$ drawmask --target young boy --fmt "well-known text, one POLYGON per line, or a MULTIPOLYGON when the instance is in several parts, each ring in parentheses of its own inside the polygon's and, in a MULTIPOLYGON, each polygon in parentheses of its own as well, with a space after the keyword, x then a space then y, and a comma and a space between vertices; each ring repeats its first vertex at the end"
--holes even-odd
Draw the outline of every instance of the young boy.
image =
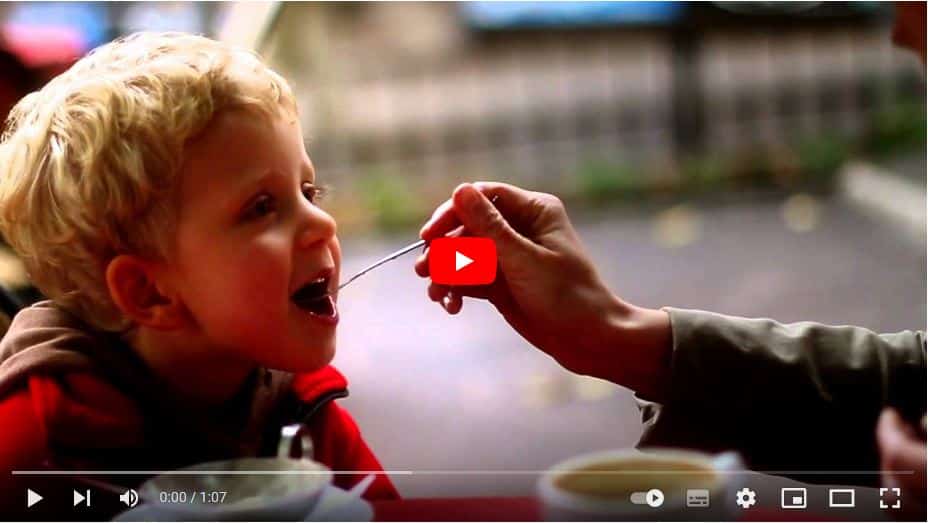
MULTIPOLYGON (((23 510, 27 488, 37 489, 43 476, 10 475, 10 470, 43 469, 164 470, 217 459, 274 454, 282 424, 306 423, 313 437, 315 459, 338 471, 382 471, 348 413, 331 400, 347 396, 346 381, 329 363, 334 355, 340 256, 335 220, 316 205, 321 193, 303 141, 293 94, 285 81, 251 54, 203 37, 180 34, 139 33, 100 47, 40 90, 25 97, 12 111, 0 148, 0 230, 25 263, 35 284, 50 299, 19 312, 0 346, 0 491, 8 506, 23 510)), ((387 476, 380 474, 366 493, 368 499, 398 496, 387 476)), ((336 485, 348 488, 364 477, 364 473, 336 475, 336 485)))

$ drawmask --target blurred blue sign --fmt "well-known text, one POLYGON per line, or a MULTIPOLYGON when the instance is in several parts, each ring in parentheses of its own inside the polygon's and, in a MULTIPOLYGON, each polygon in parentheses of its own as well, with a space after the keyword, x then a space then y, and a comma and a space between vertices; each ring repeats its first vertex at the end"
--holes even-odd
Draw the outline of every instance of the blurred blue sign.
POLYGON ((506 2, 477 1, 461 3, 461 12, 469 26, 481 29, 494 29, 548 27, 570 27, 649 24, 671 24, 682 16, 686 8, 685 2, 506 2))
POLYGON ((6 24, 21 27, 47 28, 51 27, 70 30, 79 38, 85 51, 108 41, 109 18, 105 4, 82 2, 19 2, 11 5, 5 20, 6 24))

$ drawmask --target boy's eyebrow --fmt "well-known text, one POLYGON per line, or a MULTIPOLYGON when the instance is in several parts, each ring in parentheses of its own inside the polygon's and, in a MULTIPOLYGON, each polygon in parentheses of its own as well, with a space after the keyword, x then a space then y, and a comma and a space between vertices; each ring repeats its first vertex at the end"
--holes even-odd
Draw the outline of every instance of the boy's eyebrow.
POLYGON ((276 178, 284 178, 283 174, 275 170, 269 170, 261 169, 246 174, 241 177, 242 181, 241 183, 237 184, 236 191, 238 193, 246 193, 251 191, 255 188, 268 182, 276 178))
MULTIPOLYGON (((234 194, 239 198, 247 197, 258 187, 271 182, 283 184, 289 182, 289 176, 276 169, 271 170, 256 170, 257 174, 247 174, 242 176, 243 180, 235 189, 234 194)), ((310 165, 305 165, 300 168, 300 179, 302 180, 306 178, 315 179, 315 174, 314 170, 310 165)))

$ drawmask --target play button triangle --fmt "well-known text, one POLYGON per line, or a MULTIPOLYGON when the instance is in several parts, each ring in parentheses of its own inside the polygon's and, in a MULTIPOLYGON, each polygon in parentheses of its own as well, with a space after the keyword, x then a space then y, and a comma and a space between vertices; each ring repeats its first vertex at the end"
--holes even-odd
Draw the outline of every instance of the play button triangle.
POLYGON ((455 271, 458 271, 467 266, 473 263, 473 260, 457 251, 455 251, 455 271))
POLYGON ((43 499, 43 496, 34 491, 30 489, 27 489, 27 508, 31 507, 43 499))

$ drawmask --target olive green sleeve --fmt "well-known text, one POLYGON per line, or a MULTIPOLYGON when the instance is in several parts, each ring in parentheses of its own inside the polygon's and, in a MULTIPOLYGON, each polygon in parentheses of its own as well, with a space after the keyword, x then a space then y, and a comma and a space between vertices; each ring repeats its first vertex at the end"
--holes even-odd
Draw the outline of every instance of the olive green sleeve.
MULTIPOLYGON (((753 470, 790 471, 877 471, 878 465, 874 433, 876 421, 883 407, 894 406, 910 419, 918 419, 925 412, 926 368, 926 334, 909 331, 892 334, 878 334, 862 328, 811 323, 781 324, 771 320, 738 318, 707 312, 666 308, 671 318, 673 345, 670 382, 660 403, 641 402, 645 426, 639 447, 668 446, 694 448, 708 451, 739 450, 753 470)), ((871 485, 879 479, 875 475, 860 474, 844 481, 871 485)), ((822 474, 821 481, 835 480, 835 475, 822 474)))

